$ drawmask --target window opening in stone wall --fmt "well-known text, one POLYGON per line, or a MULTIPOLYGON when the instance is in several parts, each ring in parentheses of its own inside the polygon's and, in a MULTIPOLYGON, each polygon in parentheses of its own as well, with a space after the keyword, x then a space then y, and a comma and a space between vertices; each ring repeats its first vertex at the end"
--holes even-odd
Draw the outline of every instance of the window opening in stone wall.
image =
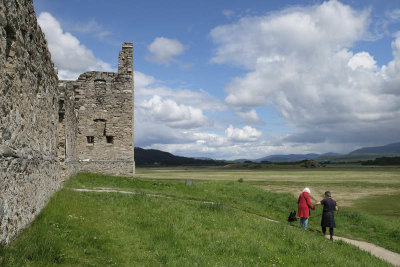
POLYGON ((92 144, 94 143, 94 136, 87 136, 87 143, 92 144))
POLYGON ((103 103, 106 92, 106 81, 102 79, 97 79, 93 81, 95 82, 94 83, 95 97, 98 103, 103 103))
POLYGON ((64 120, 65 114, 61 112, 59 114, 59 123, 62 123, 64 120))
POLYGON ((112 144, 113 142, 114 137, 112 136, 106 136, 107 143, 108 143, 112 144))

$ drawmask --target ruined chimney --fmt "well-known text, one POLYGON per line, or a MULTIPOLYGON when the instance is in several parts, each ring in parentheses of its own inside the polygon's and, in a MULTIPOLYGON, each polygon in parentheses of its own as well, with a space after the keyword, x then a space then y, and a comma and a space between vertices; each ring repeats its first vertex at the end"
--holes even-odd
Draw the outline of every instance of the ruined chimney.
POLYGON ((133 77, 133 43, 128 42, 124 42, 122 46, 122 50, 120 51, 119 56, 118 73, 124 75, 132 75, 133 77))

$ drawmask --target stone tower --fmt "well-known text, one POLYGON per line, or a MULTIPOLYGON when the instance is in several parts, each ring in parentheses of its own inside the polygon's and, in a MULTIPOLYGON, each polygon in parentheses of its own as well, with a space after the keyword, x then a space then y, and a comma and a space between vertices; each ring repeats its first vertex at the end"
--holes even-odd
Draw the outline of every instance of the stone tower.
POLYGON ((60 111, 65 112, 64 121, 60 121, 63 126, 59 128, 65 132, 60 134, 60 162, 64 161, 68 164, 75 164, 76 168, 86 171, 117 175, 131 176, 135 173, 134 154, 134 95, 133 72, 133 43, 123 43, 122 50, 119 54, 118 73, 92 71, 81 74, 77 81, 60 81, 59 86, 61 91, 60 102, 60 111), (75 136, 76 140, 67 141, 70 136, 75 136))

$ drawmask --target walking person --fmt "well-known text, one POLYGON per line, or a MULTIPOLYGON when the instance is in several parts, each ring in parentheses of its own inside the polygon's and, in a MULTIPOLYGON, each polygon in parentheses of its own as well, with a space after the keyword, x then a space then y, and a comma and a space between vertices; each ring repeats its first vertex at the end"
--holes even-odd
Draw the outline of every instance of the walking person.
POLYGON ((306 230, 307 230, 308 221, 310 214, 310 209, 314 210, 314 206, 312 206, 310 198, 310 193, 311 195, 310 189, 307 187, 303 189, 303 190, 299 197, 298 202, 298 211, 297 216, 300 217, 300 226, 306 230))
POLYGON ((326 232, 326 228, 329 227, 330 236, 330 240, 333 240, 333 229, 337 227, 336 226, 334 218, 334 211, 337 211, 338 209, 336 202, 336 201, 331 198, 331 192, 326 190, 325 194, 325 198, 317 203, 313 206, 323 205, 323 212, 321 222, 322 231, 325 236, 326 232))

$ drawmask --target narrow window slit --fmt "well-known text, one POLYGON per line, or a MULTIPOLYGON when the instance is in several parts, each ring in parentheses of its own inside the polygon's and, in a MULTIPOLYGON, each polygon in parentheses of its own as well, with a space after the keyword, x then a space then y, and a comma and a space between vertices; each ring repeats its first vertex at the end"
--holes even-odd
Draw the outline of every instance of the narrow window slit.
POLYGON ((87 136, 87 143, 92 144, 94 143, 94 136, 87 136))

